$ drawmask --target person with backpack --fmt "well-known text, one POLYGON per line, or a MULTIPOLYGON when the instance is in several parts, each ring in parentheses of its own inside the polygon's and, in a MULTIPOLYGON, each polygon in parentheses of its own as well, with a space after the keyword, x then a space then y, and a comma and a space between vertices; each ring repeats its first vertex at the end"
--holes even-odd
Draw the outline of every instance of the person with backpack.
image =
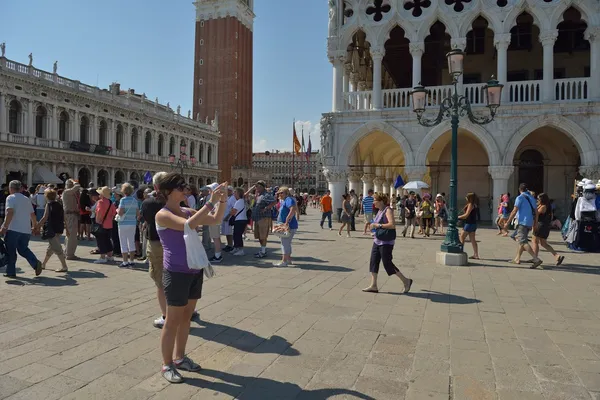
POLYGON ((43 215, 37 224, 34 230, 41 230, 42 239, 48 241, 48 246, 45 258, 41 265, 43 270, 54 253, 61 262, 61 268, 55 270, 55 272, 67 272, 68 269, 64 252, 60 242, 60 237, 64 231, 64 211, 63 207, 57 200, 57 191, 50 189, 46 189, 44 195, 46 201, 43 215))

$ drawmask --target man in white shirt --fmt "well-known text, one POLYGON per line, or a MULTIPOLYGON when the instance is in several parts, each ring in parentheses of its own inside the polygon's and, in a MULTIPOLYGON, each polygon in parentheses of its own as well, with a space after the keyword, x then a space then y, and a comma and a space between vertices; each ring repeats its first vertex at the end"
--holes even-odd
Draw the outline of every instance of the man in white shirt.
POLYGON ((6 200, 6 217, 4 222, 0 229, 0 235, 5 234, 5 242, 8 255, 8 262, 5 277, 12 278, 16 278, 16 268, 17 252, 28 261, 30 265, 35 271, 36 276, 40 275, 42 271, 42 264, 28 247, 32 232, 32 226, 36 226, 37 222, 31 201, 21 193, 22 189, 22 185, 20 181, 13 180, 9 184, 9 195, 6 200))

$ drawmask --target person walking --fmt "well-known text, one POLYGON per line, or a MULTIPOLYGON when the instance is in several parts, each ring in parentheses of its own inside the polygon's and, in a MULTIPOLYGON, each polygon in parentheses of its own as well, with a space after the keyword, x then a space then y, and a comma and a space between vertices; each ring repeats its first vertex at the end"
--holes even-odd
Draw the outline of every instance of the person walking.
POLYGON ((252 188, 255 192, 255 204, 252 210, 252 217, 254 221, 254 228, 253 230, 255 239, 259 240, 261 248, 255 255, 256 258, 262 258, 266 257, 267 253, 266 251, 267 241, 271 227, 273 210, 276 206, 277 202, 274 196, 266 190, 266 183, 260 179, 252 188))
POLYGON ((45 198, 45 204, 43 216, 37 224, 35 229, 42 232, 42 239, 48 241, 48 246, 45 258, 42 264, 42 269, 46 269, 47 264, 53 254, 56 254, 61 264, 61 268, 56 269, 55 272, 67 272, 68 270, 64 252, 60 242, 60 237, 64 231, 64 213, 63 206, 57 200, 57 191, 50 189, 46 189, 44 194, 45 198))
POLYGON ((37 224, 37 219, 30 199, 26 197, 22 194, 22 185, 20 181, 14 180, 9 183, 9 195, 6 199, 6 208, 5 219, 0 229, 0 235, 5 235, 5 245, 8 256, 8 260, 5 277, 12 278, 16 278, 16 269, 17 253, 26 259, 35 272, 36 277, 40 275, 42 271, 42 264, 28 247, 32 232, 36 233, 35 228, 37 224))
POLYGON ((473 256, 469 257, 471 259, 479 259, 478 249, 478 245, 475 237, 477 228, 477 209, 478 207, 475 201, 476 199, 474 193, 468 193, 466 197, 467 204, 464 209, 464 213, 458 216, 458 219, 465 221, 459 240, 464 245, 466 237, 469 236, 470 241, 472 245, 474 253, 473 256))
POLYGON ((506 227, 508 223, 517 215, 517 219, 518 223, 516 231, 517 233, 516 238, 518 245, 515 258, 509 261, 512 264, 519 264, 523 251, 527 251, 533 258, 533 263, 530 268, 534 269, 542 264, 542 260, 539 259, 529 244, 528 233, 537 225, 538 217, 537 209, 534 207, 535 201, 529 193, 526 182, 519 185, 520 194, 516 199, 512 211, 504 225, 506 227))
POLYGON ((543 247, 554 256, 557 266, 561 265, 565 257, 561 255, 559 255, 547 241, 550 231, 552 223, 552 211, 549 196, 545 193, 540 193, 538 196, 537 213, 538 211, 538 221, 537 225, 533 230, 532 249, 537 257, 539 254, 540 246, 543 247))
POLYGON ((119 267, 124 268, 134 266, 135 264, 136 247, 135 238, 136 229, 140 215, 140 211, 137 198, 133 197, 134 189, 132 185, 128 183, 124 183, 121 187, 121 192, 124 197, 120 199, 119 206, 117 210, 118 220, 118 230, 121 253, 123 260, 119 267))
POLYGON ((359 208, 359 201, 354 189, 351 189, 349 195, 349 202, 351 206, 350 223, 350 230, 352 231, 356 231, 355 222, 355 218, 359 208))
POLYGON ((431 196, 428 192, 423 195, 423 200, 420 207, 421 217, 421 226, 422 232, 425 237, 430 237, 430 230, 433 226, 433 233, 435 234, 436 229, 433 225, 434 209, 431 200, 431 196))
POLYGON ((79 210, 80 184, 71 179, 68 179, 65 184, 65 189, 62 194, 62 200, 65 217, 65 224, 66 234, 65 238, 66 260, 79 260, 80 258, 75 254, 78 244, 79 220, 79 210))
POLYGON ((320 202, 322 215, 320 223, 321 230, 327 217, 328 222, 328 226, 331 231, 332 229, 332 201, 331 194, 330 190, 327 190, 325 195, 322 197, 320 202))
POLYGON ((352 197, 348 194, 343 194, 342 197, 343 200, 342 205, 342 211, 341 220, 342 224, 337 234, 341 237, 344 227, 347 227, 347 238, 351 237, 350 234, 351 227, 352 211, 352 207, 350 197, 352 197))
POLYGON ((363 197, 362 204, 362 208, 364 216, 364 226, 363 235, 368 235, 367 231, 368 231, 370 225, 373 219, 373 205, 374 201, 373 194, 374 193, 372 189, 369 189, 367 196, 363 197))
POLYGON ((182 383, 184 379, 178 370, 196 372, 202 368, 186 355, 185 351, 190 329, 190 320, 195 309, 197 301, 202 296, 203 278, 203 270, 189 269, 184 238, 185 223, 193 230, 202 225, 211 225, 222 222, 224 216, 226 195, 225 190, 227 183, 219 185, 213 192, 209 201, 198 211, 180 207, 180 203, 185 199, 184 190, 187 185, 183 176, 173 171, 160 179, 158 195, 165 201, 165 205, 156 215, 156 227, 163 249, 163 285, 166 301, 166 318, 161 334, 160 345, 162 357, 161 375, 170 383, 182 383), (215 214, 209 214, 212 209, 216 209, 215 214))
POLYGON ((415 192, 411 191, 409 194, 409 198, 405 200, 404 208, 405 212, 405 225, 402 233, 405 238, 407 233, 410 227, 409 237, 414 238, 414 234, 416 217, 416 213, 417 201, 415 197, 415 192))
POLYGON ((439 230, 442 235, 444 234, 444 223, 447 219, 448 215, 445 199, 443 198, 441 194, 437 194, 436 199, 434 204, 435 206, 435 231, 439 230))
POLYGON ((297 211, 298 213, 297 204, 293 196, 291 196, 288 188, 284 186, 278 189, 277 195, 280 200, 280 208, 277 221, 280 225, 282 229, 289 233, 280 237, 282 254, 282 258, 280 262, 274 264, 274 266, 283 267, 293 266, 291 257, 292 253, 292 240, 298 228, 298 222, 296 216, 297 211))
POLYGON ((94 263, 99 264, 103 264, 114 261, 113 254, 113 249, 114 247, 111 239, 112 235, 113 223, 116 212, 116 208, 114 204, 110 199, 111 195, 111 190, 107 187, 100 187, 98 191, 100 198, 96 205, 95 213, 96 211, 95 221, 98 226, 98 228, 95 234, 100 256, 94 263))
MULTIPOLYGON (((384 267, 388 276, 395 275, 401 280, 404 285, 404 293, 409 293, 413 280, 404 276, 394 264, 392 255, 395 242, 395 239, 383 240, 378 238, 375 233, 371 254, 369 270, 371 274, 371 284, 362 291, 367 292, 378 293, 378 287, 377 282, 380 263, 383 262, 384 267)), ((376 193, 374 196, 374 203, 379 211, 373 220, 372 229, 376 231, 378 229, 395 230, 395 220, 393 210, 390 206, 388 194, 376 193)))
POLYGON ((243 236, 245 232, 247 223, 246 205, 245 201, 244 190, 238 187, 234 191, 235 202, 229 214, 228 224, 233 228, 233 246, 234 250, 230 253, 235 256, 243 256, 245 255, 244 251, 243 236))

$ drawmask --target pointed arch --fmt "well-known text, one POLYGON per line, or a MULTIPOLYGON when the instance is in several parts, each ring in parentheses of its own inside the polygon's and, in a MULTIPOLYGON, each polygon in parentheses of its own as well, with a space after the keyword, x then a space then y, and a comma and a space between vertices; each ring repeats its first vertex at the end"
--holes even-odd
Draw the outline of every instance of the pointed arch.
POLYGON ((518 146, 529 134, 538 129, 544 127, 553 127, 572 139, 578 150, 581 158, 582 165, 599 165, 598 151, 593 141, 586 131, 579 125, 575 122, 563 116, 552 114, 545 114, 525 124, 514 133, 510 140, 504 155, 504 165, 512 165, 518 146))
POLYGON ((563 21, 564 12, 571 7, 579 11, 582 20, 585 21, 588 26, 595 26, 598 18, 597 14, 588 8, 588 5, 583 2, 565 1, 560 1, 556 6, 550 18, 550 25, 551 29, 557 28, 559 23, 563 21))
POLYGON ((383 121, 369 121, 357 129, 345 142, 338 159, 341 166, 349 162, 356 146, 360 141, 363 138, 371 133, 378 131, 388 134, 396 141, 403 151, 406 165, 414 165, 414 156, 410 144, 404 135, 396 128, 390 124, 383 121))
POLYGON ((550 20, 543 15, 540 15, 541 11, 537 9, 532 9, 525 4, 519 7, 514 7, 508 14, 504 20, 503 32, 509 32, 517 24, 517 20, 518 16, 525 12, 529 14, 533 19, 533 24, 537 26, 541 33, 553 27, 550 24, 550 20))
POLYGON ((401 18, 399 14, 395 14, 395 16, 385 23, 381 28, 377 36, 376 41, 376 45, 383 47, 386 41, 390 39, 390 35, 393 29, 397 26, 403 29, 405 33, 405 37, 411 42, 417 41, 417 33, 418 31, 414 25, 408 19, 401 18))
MULTIPOLYGON (((486 150, 490 165, 500 165, 501 159, 501 153, 492 135, 484 128, 466 121, 461 121, 460 129, 466 130, 476 137, 486 150)), ((447 120, 432 129, 428 133, 423 139, 416 154, 415 161, 415 165, 427 165, 427 157, 430 149, 436 140, 451 129, 450 121, 447 120)))
POLYGON ((430 30, 437 20, 444 25, 446 29, 446 33, 452 38, 455 39, 460 37, 458 27, 455 21, 443 13, 438 10, 435 14, 423 21, 418 30, 417 37, 417 41, 421 42, 425 41, 425 38, 430 34, 430 30))
POLYGON ((488 29, 492 30, 495 34, 499 34, 503 33, 503 28, 502 21, 500 21, 496 14, 490 14, 482 10, 482 11, 468 15, 459 28, 459 37, 466 37, 467 33, 472 29, 472 25, 475 20, 480 17, 486 20, 488 24, 488 29))
POLYGON ((364 28, 356 25, 353 25, 344 30, 339 42, 339 50, 347 50, 348 46, 352 43, 354 35, 359 32, 363 32, 366 36, 365 41, 372 45, 376 44, 376 35, 370 30, 365 27, 364 28))

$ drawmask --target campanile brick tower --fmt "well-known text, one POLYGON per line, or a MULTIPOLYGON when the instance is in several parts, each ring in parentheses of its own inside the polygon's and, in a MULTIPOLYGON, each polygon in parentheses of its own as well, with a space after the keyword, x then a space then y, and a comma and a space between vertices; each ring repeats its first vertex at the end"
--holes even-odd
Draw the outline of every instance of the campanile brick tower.
POLYGON ((196 7, 196 22, 194 76, 194 103, 193 107, 194 117, 204 119, 208 116, 211 120, 217 111, 220 135, 218 162, 221 171, 219 181, 231 180, 231 170, 233 166, 251 168, 252 164, 252 96, 253 74, 253 0, 198 0, 194 3, 196 7))

